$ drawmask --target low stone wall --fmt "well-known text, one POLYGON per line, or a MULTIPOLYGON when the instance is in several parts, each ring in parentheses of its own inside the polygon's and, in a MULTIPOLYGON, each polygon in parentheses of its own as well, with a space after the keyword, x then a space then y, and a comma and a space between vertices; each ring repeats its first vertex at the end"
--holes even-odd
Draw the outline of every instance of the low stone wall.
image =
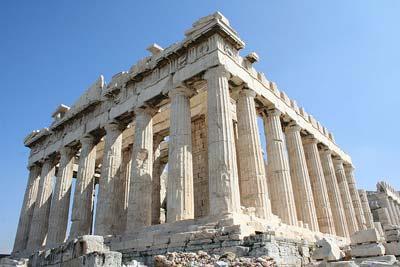
POLYGON ((310 252, 312 249, 313 245, 306 242, 301 242, 280 238, 276 238, 268 234, 260 233, 245 238, 242 240, 236 240, 228 239, 223 241, 221 240, 209 240, 203 239, 193 240, 185 246, 162 248, 150 248, 147 250, 137 251, 139 250, 127 250, 121 251, 123 259, 123 263, 127 263, 133 260, 136 260, 145 263, 146 265, 153 266, 154 262, 154 256, 178 251, 191 252, 204 251, 210 254, 214 254, 221 255, 227 252, 232 252, 236 255, 242 257, 252 257, 257 258, 261 256, 267 256, 273 258, 275 262, 278 266, 303 266, 311 261, 310 252))
POLYGON ((29 259, 28 266, 36 267, 37 266, 47 266, 51 267, 55 266, 66 267, 117 267, 121 266, 122 256, 120 252, 110 251, 108 247, 104 245, 104 239, 100 236, 83 236, 76 239, 72 240, 56 248, 40 251, 32 255, 29 259))

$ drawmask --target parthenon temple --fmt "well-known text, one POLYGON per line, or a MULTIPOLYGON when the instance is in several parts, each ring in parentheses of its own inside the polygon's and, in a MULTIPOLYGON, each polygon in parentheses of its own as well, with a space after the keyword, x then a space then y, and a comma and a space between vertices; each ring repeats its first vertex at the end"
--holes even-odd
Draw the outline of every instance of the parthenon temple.
POLYGON ((169 251, 173 249, 219 251, 243 244, 259 233, 267 234, 284 248, 307 246, 318 239, 328 237, 342 244, 349 244, 351 236, 357 232, 375 228, 379 219, 388 225, 400 224, 400 196, 388 186, 380 186, 377 195, 357 189, 352 158, 339 147, 330 131, 254 66, 259 59, 255 51, 241 57, 238 52, 246 46, 221 12, 217 12, 196 21, 185 33, 184 39, 166 48, 153 44, 147 48, 149 55, 135 63, 129 70, 116 73, 108 84, 101 75, 71 107, 62 104, 52 113, 53 121, 49 127, 34 131, 25 138, 24 143, 30 150, 28 164, 29 174, 12 255, 27 257, 39 251, 52 249, 88 235, 100 236, 111 250, 121 252, 124 260, 169 251))

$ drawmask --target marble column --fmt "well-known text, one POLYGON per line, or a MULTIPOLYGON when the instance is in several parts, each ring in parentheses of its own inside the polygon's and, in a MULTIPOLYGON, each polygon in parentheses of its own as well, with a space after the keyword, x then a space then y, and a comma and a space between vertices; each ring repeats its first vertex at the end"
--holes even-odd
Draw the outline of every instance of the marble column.
POLYGON ((349 232, 346 217, 338 184, 332 159, 332 153, 330 149, 324 148, 319 151, 320 155, 321 163, 326 183, 329 199, 331 209, 335 227, 336 235, 344 237, 349 237, 349 232))
POLYGON ((345 172, 351 197, 356 217, 358 225, 358 230, 366 229, 366 223, 365 218, 360 199, 356 186, 356 183, 354 175, 354 168, 350 165, 344 165, 345 172))
POLYGON ((63 147, 60 151, 60 156, 61 156, 58 169, 54 191, 52 201, 49 217, 49 226, 47 236, 46 247, 51 248, 63 243, 65 240, 68 222, 69 207, 70 203, 71 189, 73 174, 73 170, 75 154, 75 149, 68 147, 63 147))
POLYGON ((319 227, 321 232, 336 235, 335 227, 330 204, 329 199, 327 187, 323 170, 317 144, 318 143, 317 139, 312 136, 307 136, 303 138, 303 144, 312 187, 319 227))
POLYGON ((36 203, 39 183, 41 170, 41 163, 35 163, 29 167, 29 175, 23 201, 22 207, 20 213, 19 221, 16 235, 13 250, 13 254, 16 254, 26 249, 27 244, 33 216, 35 204, 36 203))
POLYGON ((81 147, 77 174, 71 218, 70 238, 74 238, 83 235, 91 234, 90 232, 92 221, 93 199, 96 152, 96 141, 92 135, 86 135, 80 139, 81 147))
POLYGON ((160 146, 161 145, 158 145, 154 152, 153 173, 153 177, 152 198, 152 223, 153 225, 162 223, 161 222, 161 188, 161 176, 166 165, 166 163, 161 161, 160 146))
POLYGON ((272 214, 266 181, 266 176, 262 154, 258 127, 257 122, 257 117, 254 99, 256 95, 253 90, 244 89, 239 93, 239 97, 237 103, 237 124, 239 137, 237 141, 238 160, 240 168, 239 178, 240 190, 240 198, 242 206, 247 207, 254 207, 257 216, 261 218, 268 218, 272 214))
POLYGON ((270 195, 272 210, 273 214, 274 214, 281 218, 284 223, 297 226, 298 224, 293 190, 289 166, 289 161, 286 149, 280 116, 281 112, 275 108, 267 109, 267 113, 264 117, 264 123, 267 146, 268 173, 270 174, 268 181, 270 182, 268 186, 270 190, 270 195))
POLYGON ((390 217, 389 212, 387 207, 382 207, 377 209, 376 209, 378 216, 379 222, 383 225, 381 226, 389 225, 393 224, 390 217))
POLYGON ((132 157, 132 146, 128 146, 127 148, 123 149, 122 153, 121 174, 120 176, 121 180, 119 188, 120 195, 118 198, 118 204, 123 206, 122 210, 120 225, 119 223, 119 228, 118 232, 123 234, 126 230, 126 226, 129 197, 129 191, 131 171, 132 157))
POLYGON ((396 224, 396 220, 394 212, 392 209, 392 206, 390 205, 389 198, 386 193, 381 192, 376 194, 379 204, 382 208, 386 208, 387 210, 391 225, 392 224, 396 224))
POLYGON ((131 177, 129 191, 129 197, 126 232, 130 232, 135 231, 139 227, 147 226, 151 225, 152 219, 152 180, 153 158, 153 133, 152 118, 156 111, 150 108, 137 108, 135 111, 135 129, 134 142, 132 152, 132 156, 131 177))
POLYGON ((365 190, 358 190, 359 195, 364 214, 366 221, 366 225, 368 229, 373 228, 375 228, 374 224, 373 217, 369 204, 366 192, 365 190))
POLYGON ((99 189, 96 209, 95 234, 104 236, 107 235, 116 234, 118 230, 119 216, 121 213, 117 204, 117 199, 114 195, 117 189, 116 183, 118 182, 121 169, 122 149, 122 129, 120 123, 113 121, 105 125, 106 134, 105 137, 104 154, 102 163, 101 174, 99 181, 99 189))
POLYGON ((33 214, 27 248, 28 251, 31 251, 39 249, 43 246, 45 242, 48 229, 50 206, 51 206, 52 188, 52 181, 55 174, 55 170, 56 160, 54 156, 51 156, 44 161, 41 171, 37 197, 33 214))
POLYGON ((335 171, 336 177, 338 182, 339 188, 341 195, 342 201, 344 208, 346 216, 346 219, 350 235, 358 231, 358 226, 356 217, 352 202, 352 200, 348 186, 347 179, 345 173, 345 171, 343 165, 343 160, 339 159, 335 159, 333 160, 335 171))
POLYGON ((397 203, 395 203, 395 207, 397 212, 398 218, 398 225, 400 225, 400 205, 397 203))
POLYGON ((393 212, 394 222, 396 225, 400 225, 399 219, 399 215, 397 210, 393 199, 391 198, 389 198, 389 202, 391 207, 391 209, 393 212))
POLYGON ((303 146, 300 133, 301 127, 292 121, 285 129, 286 136, 286 140, 288 151, 290 167, 290 172, 291 176, 298 219, 309 226, 312 231, 319 231, 317 216, 311 184, 303 146))
POLYGON ((226 213, 233 213, 240 212, 240 199, 238 173, 234 136, 228 80, 230 75, 222 65, 208 70, 203 77, 207 80, 207 97, 208 149, 209 194, 210 215, 220 215, 226 213))
POLYGON ((178 87, 173 89, 168 93, 171 100, 170 115, 170 131, 168 153, 168 164, 167 195, 167 222, 173 222, 181 220, 190 219, 194 218, 193 176, 192 154, 191 125, 190 97, 193 93, 185 87, 178 87))

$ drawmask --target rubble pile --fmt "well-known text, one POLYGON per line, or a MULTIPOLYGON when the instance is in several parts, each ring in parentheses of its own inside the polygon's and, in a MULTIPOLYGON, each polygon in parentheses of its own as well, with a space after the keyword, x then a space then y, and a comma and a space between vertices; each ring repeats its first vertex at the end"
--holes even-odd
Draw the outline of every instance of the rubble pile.
POLYGON ((237 266, 247 266, 249 267, 256 266, 264 267, 277 266, 272 258, 267 256, 255 257, 238 257, 235 253, 229 252, 223 254, 219 256, 214 254, 210 255, 203 251, 199 251, 196 253, 174 252, 168 253, 165 255, 158 255, 154 257, 154 267, 161 267, 184 266, 197 267, 203 266, 214 267, 237 266))

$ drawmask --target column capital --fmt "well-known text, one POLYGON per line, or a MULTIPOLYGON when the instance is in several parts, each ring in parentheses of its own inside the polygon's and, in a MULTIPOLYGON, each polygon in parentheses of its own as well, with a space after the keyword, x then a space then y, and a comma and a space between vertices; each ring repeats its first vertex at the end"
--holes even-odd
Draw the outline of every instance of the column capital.
POLYGON ((239 95, 242 95, 248 97, 255 98, 256 94, 257 93, 253 90, 248 88, 244 88, 240 90, 239 95))
POLYGON ((330 155, 331 156, 333 152, 329 148, 325 147, 323 147, 320 151, 321 154, 326 155, 330 155))
POLYGON ((119 132, 121 131, 123 127, 122 123, 116 120, 112 120, 108 122, 104 125, 104 127, 106 133, 113 132, 119 132))
POLYGON ((285 129, 286 132, 300 132, 302 128, 294 121, 290 121, 286 128, 285 129))
POLYGON ((30 170, 33 168, 38 167, 42 167, 43 162, 39 161, 34 161, 36 162, 33 162, 29 164, 28 163, 27 169, 30 170))
POLYGON ((189 88, 185 85, 183 84, 181 84, 169 90, 168 95, 171 98, 175 96, 180 96, 178 95, 189 97, 193 96, 195 92, 193 90, 189 88))
POLYGON ((354 166, 350 164, 344 164, 344 167, 346 171, 351 172, 355 170, 354 166))
POLYGON ((332 158, 332 160, 334 164, 334 165, 338 165, 342 164, 343 166, 343 161, 344 163, 343 159, 335 157, 336 158, 332 158))
POLYGON ((203 78, 207 80, 213 77, 224 77, 228 79, 230 78, 230 74, 229 72, 224 65, 219 65, 216 67, 214 67, 207 70, 206 71, 204 74, 203 78))
POLYGON ((303 139, 303 143, 306 144, 317 144, 318 142, 318 140, 313 136, 315 135, 310 135, 312 134, 305 136, 303 139))
POLYGON ((152 117, 159 112, 158 108, 157 108, 150 106, 140 106, 142 107, 138 107, 134 108, 134 112, 136 116, 139 115, 144 115, 146 114, 151 116, 152 117))
POLYGON ((268 107, 266 110, 267 117, 268 116, 279 116, 283 113, 275 107, 268 107))
POLYGON ((67 146, 62 146, 64 147, 61 147, 59 151, 60 155, 63 159, 63 157, 69 157, 73 155, 71 154, 74 154, 76 150, 75 148, 67 146))
POLYGON ((85 134, 84 136, 80 137, 79 142, 80 140, 81 145, 85 145, 94 144, 95 140, 95 137, 93 135, 89 134, 85 134))

